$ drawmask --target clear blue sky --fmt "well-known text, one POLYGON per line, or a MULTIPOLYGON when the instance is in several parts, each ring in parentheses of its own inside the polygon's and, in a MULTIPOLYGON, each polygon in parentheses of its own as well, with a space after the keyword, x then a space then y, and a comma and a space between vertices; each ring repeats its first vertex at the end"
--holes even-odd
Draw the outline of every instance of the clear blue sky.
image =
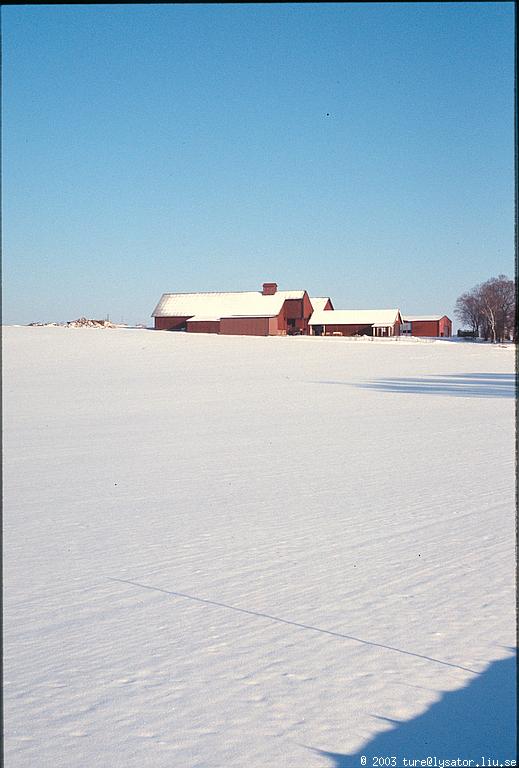
POLYGON ((3 323, 75 319, 80 315, 146 323, 162 292, 257 290, 263 281, 276 281, 282 289, 307 289, 311 295, 331 295, 336 308, 399 307, 408 314, 451 313, 458 294, 491 276, 514 271, 513 3, 462 3, 190 5, 10 6, 2 8, 3 68, 3 323))

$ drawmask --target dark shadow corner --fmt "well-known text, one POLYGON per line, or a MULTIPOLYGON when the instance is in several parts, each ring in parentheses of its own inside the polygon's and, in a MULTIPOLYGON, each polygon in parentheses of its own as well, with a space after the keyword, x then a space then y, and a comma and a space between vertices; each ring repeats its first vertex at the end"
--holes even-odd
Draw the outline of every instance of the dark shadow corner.
POLYGON ((313 751, 329 759, 331 768, 360 768, 364 765, 371 768, 375 765, 374 757, 396 757, 396 765, 400 768, 404 766, 403 758, 421 760, 437 757, 437 761, 454 759, 473 760, 473 766, 481 762, 481 757, 499 761, 485 764, 496 765, 517 759, 517 731, 516 718, 517 708, 516 655, 494 662, 482 673, 462 689, 446 693, 423 714, 409 721, 397 723, 393 729, 377 735, 355 754, 348 755, 318 750, 313 751))

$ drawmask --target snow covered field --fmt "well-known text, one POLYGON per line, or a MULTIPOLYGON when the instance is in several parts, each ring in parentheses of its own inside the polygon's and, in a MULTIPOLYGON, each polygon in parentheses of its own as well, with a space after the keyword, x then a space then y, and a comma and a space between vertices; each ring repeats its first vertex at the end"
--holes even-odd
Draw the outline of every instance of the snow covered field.
POLYGON ((201 336, 152 331, 5 327, 4 333, 4 491, 5 751, 7 768, 235 768, 318 768, 374 765, 373 756, 404 758, 515 758, 514 411, 513 349, 506 347, 445 342, 201 336))

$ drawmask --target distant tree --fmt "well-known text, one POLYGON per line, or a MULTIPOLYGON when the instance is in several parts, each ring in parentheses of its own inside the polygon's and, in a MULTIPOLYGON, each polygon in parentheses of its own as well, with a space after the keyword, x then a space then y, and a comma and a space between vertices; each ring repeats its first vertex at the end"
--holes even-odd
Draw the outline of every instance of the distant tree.
POLYGON ((489 338, 495 343, 509 339, 513 334, 515 323, 515 285, 513 280, 509 280, 505 275, 500 275, 496 278, 491 278, 479 287, 479 295, 485 321, 487 326, 489 338))
POLYGON ((499 275, 475 287, 470 291, 463 294, 458 298, 455 308, 455 314, 462 322, 467 323, 476 334, 495 343, 512 338, 516 339, 516 299, 515 282, 504 275, 499 275))
POLYGON ((475 334, 478 338, 483 322, 483 314, 480 302, 475 289, 463 294, 457 299, 455 307, 455 313, 460 321, 470 326, 470 328, 475 334))

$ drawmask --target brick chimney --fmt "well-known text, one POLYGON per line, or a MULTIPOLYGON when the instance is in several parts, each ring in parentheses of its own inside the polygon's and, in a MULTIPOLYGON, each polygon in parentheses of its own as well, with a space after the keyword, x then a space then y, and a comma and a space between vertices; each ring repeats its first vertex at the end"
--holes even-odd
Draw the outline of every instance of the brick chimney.
POLYGON ((277 289, 277 283, 263 283, 263 286, 262 295, 273 295, 276 293, 277 289))

